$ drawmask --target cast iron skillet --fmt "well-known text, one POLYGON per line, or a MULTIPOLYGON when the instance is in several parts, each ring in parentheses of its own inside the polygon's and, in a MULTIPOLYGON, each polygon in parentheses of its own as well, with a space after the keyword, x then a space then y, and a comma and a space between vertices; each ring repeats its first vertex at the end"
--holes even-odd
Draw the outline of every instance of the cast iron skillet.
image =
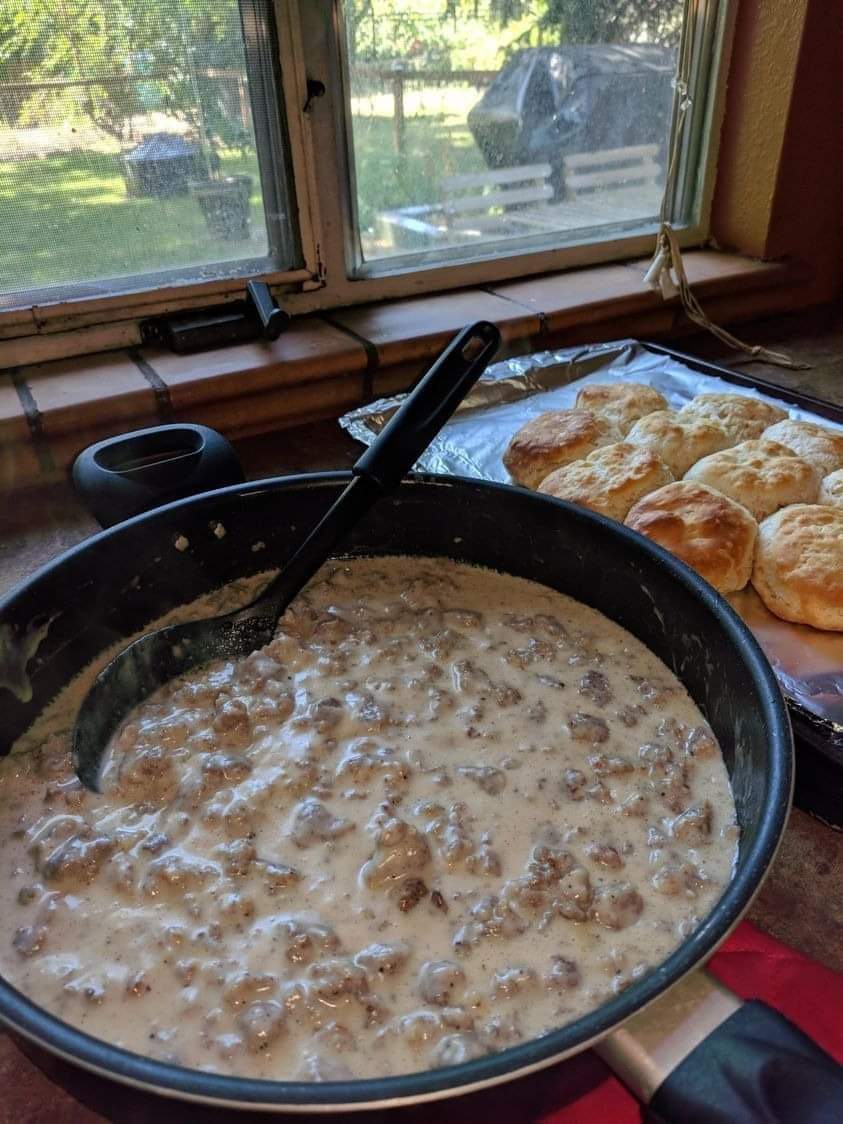
MULTIPOLYGON (((320 1111, 389 1106, 442 1097, 504 1081, 572 1054, 603 1038, 705 960, 744 914, 773 858, 787 819, 792 785, 792 741, 784 703, 765 657, 748 630, 710 587, 676 559, 619 524, 570 505, 515 488, 454 477, 409 477, 394 494, 381 500, 348 540, 348 554, 442 555, 542 582, 601 610, 642 640, 680 677, 721 740, 731 778, 742 832, 737 874, 712 913, 666 962, 607 1004, 547 1036, 462 1065, 392 1078, 320 1084, 247 1080, 189 1070, 140 1057, 90 1037, 55 1018, 0 979, 0 1018, 26 1038, 84 1067, 137 1086, 215 1105, 320 1111)), ((250 482, 175 502, 99 533, 39 571, 0 603, 0 636, 11 637, 13 653, 48 620, 49 628, 27 668, 33 696, 25 702, 0 687, 0 752, 5 752, 67 681, 107 646, 143 628, 162 613, 238 577, 279 565, 348 481, 347 472, 250 482), (190 542, 185 551, 175 549, 176 539, 190 542)), ((706 1114, 719 1096, 742 1106, 729 1120, 786 1119, 778 1116, 744 1115, 748 1094, 769 1098, 771 1050, 746 1050, 745 1065, 736 1063, 743 1043, 783 1036, 792 1061, 784 1070, 788 1090, 801 1080, 809 1089, 800 1102, 800 1121, 822 1119, 805 1111, 829 1073, 828 1059, 789 1024, 771 1029, 774 1013, 747 1003, 713 1035, 722 1047, 731 1026, 726 1081, 715 1082, 713 1055, 698 1047, 659 1091, 661 1107, 684 1121, 722 1118, 694 1115, 690 1080, 677 1092, 677 1078, 702 1054, 707 1066, 706 1114)))

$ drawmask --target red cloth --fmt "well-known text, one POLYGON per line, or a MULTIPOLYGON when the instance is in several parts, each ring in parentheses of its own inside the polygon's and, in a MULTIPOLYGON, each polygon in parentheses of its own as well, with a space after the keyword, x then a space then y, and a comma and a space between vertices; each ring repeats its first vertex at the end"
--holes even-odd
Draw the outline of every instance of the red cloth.
MULTIPOLYGON (((641 1124, 639 1104, 590 1050, 538 1073, 495 1088, 439 1104, 402 1111, 397 1118, 402 1121, 434 1121, 438 1124, 492 1124, 496 1120, 535 1124, 641 1124)), ((762 999, 786 1016, 843 1064, 843 974, 836 973, 761 932, 751 923, 743 922, 709 963, 710 972, 744 999, 762 999)))

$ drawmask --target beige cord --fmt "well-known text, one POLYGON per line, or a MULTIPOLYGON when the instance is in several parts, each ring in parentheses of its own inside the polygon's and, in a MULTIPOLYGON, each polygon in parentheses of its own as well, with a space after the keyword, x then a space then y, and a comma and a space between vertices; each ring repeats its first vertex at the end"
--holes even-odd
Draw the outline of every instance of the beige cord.
POLYGON ((762 360, 772 364, 792 369, 809 369, 809 364, 795 360, 786 354, 774 351, 759 345, 748 344, 711 321, 705 313, 690 286, 675 231, 668 222, 661 222, 657 238, 657 249, 652 263, 645 275, 645 283, 660 290, 665 300, 678 294, 684 310, 689 319, 731 348, 745 352, 753 360, 762 360))
POLYGON ((678 296, 684 311, 690 320, 713 335, 729 347, 746 353, 750 360, 763 360, 772 364, 793 369, 808 369, 810 365, 759 345, 747 344, 709 319, 690 287, 676 233, 667 217, 668 201, 674 191, 682 140, 691 99, 688 93, 688 79, 690 72, 692 35, 690 31, 689 6, 686 2, 684 28, 680 50, 680 59, 674 86, 677 100, 676 125, 672 137, 670 155, 660 210, 659 223, 653 259, 644 277, 644 282, 652 289, 660 292, 664 301, 678 296))

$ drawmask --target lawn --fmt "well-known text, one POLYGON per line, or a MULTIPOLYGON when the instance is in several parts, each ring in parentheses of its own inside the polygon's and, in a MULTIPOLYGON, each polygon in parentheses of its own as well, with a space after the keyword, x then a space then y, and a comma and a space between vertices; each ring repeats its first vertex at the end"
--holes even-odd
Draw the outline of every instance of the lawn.
POLYGON ((354 123, 359 224, 364 231, 374 226, 379 212, 407 205, 442 202, 443 193, 440 187, 442 179, 458 174, 482 171, 485 166, 481 155, 463 121, 455 122, 444 117, 408 118, 405 123, 404 150, 400 155, 394 151, 392 121, 382 117, 356 117, 354 123))
POLYGON ((94 151, 75 151, 37 159, 0 161, 0 292, 129 275, 156 270, 258 256, 266 253, 266 235, 260 199, 260 185, 256 159, 233 154, 222 154, 223 173, 246 173, 253 176, 252 237, 245 241, 212 240, 197 202, 187 195, 164 199, 128 197, 118 156, 94 151))
MULTIPOLYGON (((247 241, 219 241, 210 237, 198 204, 189 196, 161 199, 127 197, 118 155, 93 150, 53 154, 40 159, 0 160, 0 293, 262 256, 267 250, 256 158, 223 152, 223 172, 253 175, 252 238, 247 241)), ((354 99, 353 123, 359 217, 363 237, 376 226, 378 212, 408 204, 438 202, 442 177, 483 169, 483 161, 465 125, 466 91, 439 90, 423 100, 408 101, 404 148, 400 155, 394 151, 390 99, 354 99)))

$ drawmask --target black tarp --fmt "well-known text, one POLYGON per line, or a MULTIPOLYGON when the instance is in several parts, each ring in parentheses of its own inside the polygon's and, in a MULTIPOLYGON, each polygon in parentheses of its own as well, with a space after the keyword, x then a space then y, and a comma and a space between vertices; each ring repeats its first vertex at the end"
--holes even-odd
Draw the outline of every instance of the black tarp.
POLYGON ((468 115, 468 126, 488 165, 493 168, 549 162, 557 176, 565 155, 657 143, 662 154, 667 144, 672 102, 675 55, 673 50, 656 45, 592 45, 530 48, 513 55, 468 115))

